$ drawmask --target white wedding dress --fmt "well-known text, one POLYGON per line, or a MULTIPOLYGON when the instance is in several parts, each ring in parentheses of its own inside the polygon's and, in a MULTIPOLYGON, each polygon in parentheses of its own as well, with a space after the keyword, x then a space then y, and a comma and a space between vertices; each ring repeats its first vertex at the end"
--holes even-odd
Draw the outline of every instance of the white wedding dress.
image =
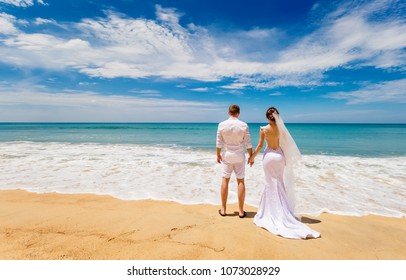
POLYGON ((285 154, 280 146, 276 151, 268 147, 264 150, 263 164, 265 179, 265 187, 261 199, 257 214, 254 218, 254 223, 258 226, 264 228, 275 235, 279 235, 286 238, 300 239, 315 238, 320 237, 320 233, 311 229, 306 225, 297 220, 294 215, 294 205, 290 201, 289 194, 285 185, 287 168, 286 168, 285 154))

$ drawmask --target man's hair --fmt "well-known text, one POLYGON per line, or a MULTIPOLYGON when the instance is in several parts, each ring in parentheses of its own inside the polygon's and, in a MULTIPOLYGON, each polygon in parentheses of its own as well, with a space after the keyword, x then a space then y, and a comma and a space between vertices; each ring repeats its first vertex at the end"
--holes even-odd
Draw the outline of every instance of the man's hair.
POLYGON ((240 108, 239 106, 234 104, 233 106, 232 104, 229 108, 229 113, 234 116, 235 115, 240 113, 240 108))
POLYGON ((270 119, 270 117, 272 113, 271 114, 272 108, 279 116, 279 111, 274 107, 270 107, 266 112, 266 118, 269 119, 270 119))

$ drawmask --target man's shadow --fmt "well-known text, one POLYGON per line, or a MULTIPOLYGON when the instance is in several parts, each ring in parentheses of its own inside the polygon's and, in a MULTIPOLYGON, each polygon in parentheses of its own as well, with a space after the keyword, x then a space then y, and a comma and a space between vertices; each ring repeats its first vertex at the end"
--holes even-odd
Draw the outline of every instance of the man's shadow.
MULTIPOLYGON (((244 218, 254 218, 254 217, 256 214, 256 212, 252 212, 246 211, 245 210, 246 214, 244 218)), ((234 213, 232 214, 229 215, 231 216, 239 216, 239 212, 238 211, 234 211, 234 213)))

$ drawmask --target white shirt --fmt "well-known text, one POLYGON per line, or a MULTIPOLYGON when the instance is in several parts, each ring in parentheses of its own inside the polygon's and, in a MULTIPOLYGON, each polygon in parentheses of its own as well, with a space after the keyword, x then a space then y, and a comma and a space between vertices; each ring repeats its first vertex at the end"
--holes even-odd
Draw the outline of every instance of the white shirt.
POLYGON ((234 117, 230 117, 229 119, 222 122, 218 125, 216 147, 218 148, 222 148, 223 143, 225 151, 231 151, 241 153, 241 151, 244 156, 244 144, 247 149, 252 147, 248 125, 244 122, 239 120, 239 119, 234 117))

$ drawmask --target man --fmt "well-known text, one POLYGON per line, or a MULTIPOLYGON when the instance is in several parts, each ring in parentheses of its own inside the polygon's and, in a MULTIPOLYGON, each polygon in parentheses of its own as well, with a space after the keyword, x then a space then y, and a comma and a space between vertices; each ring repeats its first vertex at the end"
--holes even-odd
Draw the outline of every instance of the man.
POLYGON ((223 170, 223 174, 221 188, 221 196, 222 206, 218 213, 222 216, 226 216, 226 207, 228 195, 228 187, 231 175, 234 172, 236 176, 238 187, 239 217, 244 218, 246 214, 244 210, 245 190, 245 184, 244 180, 245 174, 245 159, 244 144, 248 152, 250 158, 252 154, 252 147, 248 125, 238 119, 240 113, 240 109, 238 105, 231 105, 229 108, 229 119, 222 122, 218 125, 216 146, 217 150, 217 162, 222 164, 223 170), (224 144, 224 150, 221 154, 222 147, 224 144))

